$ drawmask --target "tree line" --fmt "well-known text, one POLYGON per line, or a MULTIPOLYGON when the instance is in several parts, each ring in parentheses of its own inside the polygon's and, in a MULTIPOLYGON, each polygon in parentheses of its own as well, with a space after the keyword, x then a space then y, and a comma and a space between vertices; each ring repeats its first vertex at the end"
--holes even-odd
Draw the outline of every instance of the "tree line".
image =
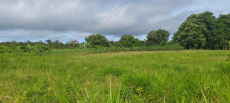
POLYGON ((163 29, 153 30, 148 33, 145 40, 140 40, 131 35, 123 35, 119 41, 110 41, 104 36, 100 34, 92 34, 85 38, 86 42, 80 43, 76 40, 70 41, 65 43, 65 44, 57 40, 56 41, 46 40, 44 43, 43 41, 31 42, 28 40, 24 42, 9 41, 0 43, 0 52, 7 49, 12 50, 19 50, 27 52, 31 52, 32 48, 39 50, 59 49, 92 48, 115 47, 129 48, 138 47, 164 46, 167 45, 179 45, 186 49, 209 49, 213 50, 218 49, 222 50, 225 49, 229 49, 230 41, 230 14, 224 15, 220 15, 217 19, 212 12, 207 11, 203 13, 190 15, 179 27, 177 32, 174 35, 171 41, 169 41, 169 32, 163 29))
POLYGON ((92 34, 85 38, 86 42, 80 43, 76 40, 70 41, 65 43, 65 44, 59 41, 58 40, 54 41, 49 40, 49 39, 44 42, 40 40, 41 41, 34 42, 30 42, 32 41, 28 40, 24 42, 18 42, 14 40, 13 41, 1 42, 0 45, 0 49, 5 49, 7 48, 11 50, 20 50, 26 52, 30 52, 32 48, 33 49, 45 48, 45 50, 52 49, 70 49, 81 48, 79 49, 86 48, 95 48, 95 49, 107 47, 117 47, 126 48, 141 47, 145 47, 157 45, 170 45, 171 42, 168 42, 169 34, 169 32, 163 29, 159 29, 154 31, 153 30, 148 33, 147 38, 146 40, 140 40, 131 35, 123 35, 120 39, 119 41, 110 41, 104 36, 100 34, 92 34))

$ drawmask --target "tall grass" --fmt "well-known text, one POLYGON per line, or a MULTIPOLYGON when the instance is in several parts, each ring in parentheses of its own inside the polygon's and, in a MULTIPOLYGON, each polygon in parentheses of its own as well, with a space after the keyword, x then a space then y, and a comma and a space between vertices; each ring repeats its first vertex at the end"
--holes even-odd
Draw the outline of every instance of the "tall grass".
POLYGON ((95 54, 88 52, 73 50, 65 50, 60 51, 52 51, 49 53, 45 53, 40 56, 32 53, 10 53, 0 54, 0 102, 75 102, 86 103, 91 102, 95 103, 108 102, 117 103, 124 102, 126 103, 153 102, 230 102, 230 74, 229 76, 230 70, 229 51, 206 51, 202 50, 180 51, 147 51, 127 52, 105 53, 95 54))

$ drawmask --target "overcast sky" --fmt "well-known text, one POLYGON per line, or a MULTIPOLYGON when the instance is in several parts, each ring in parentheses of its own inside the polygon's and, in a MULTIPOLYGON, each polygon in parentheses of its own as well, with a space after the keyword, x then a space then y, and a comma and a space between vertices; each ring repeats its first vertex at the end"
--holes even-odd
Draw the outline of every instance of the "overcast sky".
POLYGON ((0 41, 10 41, 14 40, 19 41, 24 41, 29 40, 34 41, 51 39, 52 41, 57 40, 64 42, 74 40, 78 40, 79 42, 83 42, 85 37, 92 34, 99 33, 106 36, 110 40, 119 40, 122 35, 126 34, 130 34, 142 40, 147 34, 150 30, 164 29, 169 31, 172 37, 173 33, 176 32, 179 26, 189 15, 194 14, 202 13, 206 11, 213 12, 216 17, 220 14, 230 14, 230 0, 0 0, 0 41))

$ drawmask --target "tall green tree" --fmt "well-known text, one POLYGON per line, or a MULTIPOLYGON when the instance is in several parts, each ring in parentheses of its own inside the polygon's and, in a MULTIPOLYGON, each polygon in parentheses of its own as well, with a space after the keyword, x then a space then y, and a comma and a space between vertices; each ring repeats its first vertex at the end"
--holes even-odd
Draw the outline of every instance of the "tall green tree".
POLYGON ((215 47, 218 49, 225 49, 225 48, 229 49, 230 33, 230 14, 226 15, 221 15, 218 17, 214 26, 213 32, 215 36, 215 45, 216 43, 215 47))
POLYGON ((48 44, 51 44, 53 42, 49 39, 48 38, 45 42, 48 44))
POLYGON ((105 36, 104 36, 100 34, 93 34, 91 35, 90 35, 86 38, 85 39, 87 42, 88 43, 91 45, 89 46, 95 48, 100 47, 109 47, 109 43, 105 36))
POLYGON ((186 21, 183 22, 178 29, 178 30, 174 35, 173 39, 176 43, 177 42, 183 46, 184 46, 184 48, 190 49, 194 48, 195 49, 199 49, 205 46, 206 44, 205 32, 206 33, 207 33, 207 29, 205 24, 203 22, 203 17, 202 19, 203 14, 193 14, 187 18, 186 21))
POLYGON ((147 42, 146 40, 147 46, 156 45, 165 45, 169 38, 169 32, 163 29, 161 29, 157 30, 153 31, 153 30, 148 33, 147 38, 147 42))
POLYGON ((138 38, 134 38, 134 36, 130 35, 123 35, 117 43, 116 41, 116 46, 119 47, 127 47, 128 48, 136 46, 143 46, 144 44, 144 42, 139 40, 138 38))
POLYGON ((129 47, 127 48, 135 46, 135 42, 136 42, 135 38, 131 35, 124 35, 120 38, 119 43, 124 47, 129 47))
POLYGON ((222 49, 229 48, 229 44, 228 43, 230 40, 230 18, 230 14, 226 15, 221 15, 216 19, 212 12, 207 11, 207 12, 202 13, 198 14, 193 14, 186 19, 187 20, 183 22, 178 29, 178 31, 174 34, 173 41, 178 43, 188 49, 190 48, 199 49, 203 48, 208 49, 222 49))
POLYGON ((70 41, 69 44, 71 47, 71 48, 75 48, 79 46, 79 44, 77 40, 72 40, 74 41, 70 41))
POLYGON ((52 41, 49 39, 48 39, 44 42, 46 42, 49 48, 52 48, 52 41))
POLYGON ((60 40, 54 40, 56 41, 52 42, 52 48, 57 49, 62 49, 64 46, 65 45, 61 42, 58 41, 60 40))
POLYGON ((204 32, 204 36, 206 39, 206 43, 204 47, 203 45, 203 48, 208 49, 214 49, 215 47, 215 34, 213 32, 214 26, 216 22, 216 19, 212 12, 207 11, 205 12, 200 14, 201 16, 202 21, 200 21, 204 26, 206 28, 206 32, 204 32))

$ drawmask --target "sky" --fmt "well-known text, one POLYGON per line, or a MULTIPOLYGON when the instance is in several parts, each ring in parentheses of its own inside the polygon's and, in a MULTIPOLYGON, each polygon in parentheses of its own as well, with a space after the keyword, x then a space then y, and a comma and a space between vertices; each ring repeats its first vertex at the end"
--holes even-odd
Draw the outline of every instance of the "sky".
POLYGON ((80 42, 84 42, 87 36, 98 33, 105 36, 108 40, 115 41, 119 40, 122 35, 129 34, 141 40, 144 39, 151 30, 165 29, 170 32, 170 39, 177 30, 181 23, 186 20, 186 18, 192 14, 202 13, 206 11, 210 11, 217 17, 221 14, 230 14, 230 0, 0 0, 0 42, 5 41, 10 41, 14 40, 19 41, 24 41, 29 40, 33 42, 41 40, 44 41, 48 39, 53 41, 58 40, 64 43, 69 41, 76 40, 80 42))

